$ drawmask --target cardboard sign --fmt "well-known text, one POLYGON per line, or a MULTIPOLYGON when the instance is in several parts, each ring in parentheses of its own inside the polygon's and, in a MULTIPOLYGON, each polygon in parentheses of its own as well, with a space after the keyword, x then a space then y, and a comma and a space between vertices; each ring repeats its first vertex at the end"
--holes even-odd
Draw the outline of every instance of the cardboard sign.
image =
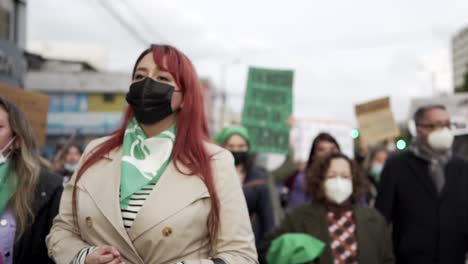
POLYGON ((46 139, 46 130, 47 116, 49 104, 49 97, 46 95, 40 93, 28 91, 22 89, 9 86, 4 84, 0 84, 0 95, 9 101, 13 103, 18 107, 24 112, 34 131, 36 137, 36 141, 39 146, 44 146, 46 139))
POLYGON ((290 129, 286 120, 292 115, 292 99, 293 71, 289 70, 278 70, 255 68, 249 68, 249 72, 242 116, 242 124, 248 129, 251 139, 251 151, 259 153, 276 153, 285 154, 288 152, 289 140, 289 133, 290 129))
POLYGON ((367 143, 371 145, 387 139, 392 139, 400 135, 399 127, 395 121, 393 114, 390 107, 390 97, 386 97, 362 104, 356 105, 355 110, 356 115, 359 126, 360 135, 365 141, 367 143))

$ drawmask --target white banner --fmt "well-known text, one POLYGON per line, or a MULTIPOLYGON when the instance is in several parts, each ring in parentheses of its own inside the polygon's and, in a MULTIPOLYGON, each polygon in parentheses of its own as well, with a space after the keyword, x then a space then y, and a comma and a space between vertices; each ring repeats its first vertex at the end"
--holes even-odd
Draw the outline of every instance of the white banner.
POLYGON ((291 143, 294 149, 295 153, 294 159, 298 161, 307 161, 308 159, 313 140, 319 133, 324 132, 331 134, 338 142, 343 153, 350 157, 354 157, 354 152, 353 139, 351 135, 353 128, 351 122, 331 120, 323 120, 308 118, 295 118, 293 128, 291 132, 291 143))
POLYGON ((457 94, 444 95, 433 97, 421 98, 413 99, 411 102, 409 115, 408 119, 412 121, 413 115, 417 108, 427 105, 432 105, 437 104, 445 106, 450 114, 452 122, 456 123, 454 131, 453 131, 455 135, 463 135, 468 134, 468 93, 455 93, 457 94))

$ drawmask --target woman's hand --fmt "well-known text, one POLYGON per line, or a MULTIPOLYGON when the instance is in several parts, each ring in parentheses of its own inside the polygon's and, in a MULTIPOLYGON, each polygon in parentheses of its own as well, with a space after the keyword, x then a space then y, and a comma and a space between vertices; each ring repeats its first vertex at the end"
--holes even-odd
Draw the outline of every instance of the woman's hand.
POLYGON ((87 264, 119 264, 124 263, 117 249, 111 246, 101 246, 96 249, 90 254, 86 257, 85 262, 87 264))

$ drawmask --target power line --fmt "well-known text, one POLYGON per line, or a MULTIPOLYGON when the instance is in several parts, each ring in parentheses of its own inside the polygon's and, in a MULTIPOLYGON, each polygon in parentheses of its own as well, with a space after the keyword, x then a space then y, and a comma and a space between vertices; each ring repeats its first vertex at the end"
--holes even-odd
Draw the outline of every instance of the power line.
POLYGON ((158 39, 159 37, 160 42, 165 44, 169 44, 169 42, 166 38, 162 36, 162 34, 154 29, 154 26, 150 25, 141 13, 139 12, 131 5, 127 2, 128 1, 123 0, 120 2, 123 3, 126 7, 126 9, 130 11, 139 22, 142 25, 146 28, 148 32, 155 34, 158 39))
POLYGON ((150 44, 145 37, 144 37, 139 33, 138 32, 135 27, 134 27, 122 18, 120 14, 110 6, 106 0, 101 0, 99 1, 98 1, 101 5, 111 16, 137 40, 143 44, 145 46, 149 46, 150 44))

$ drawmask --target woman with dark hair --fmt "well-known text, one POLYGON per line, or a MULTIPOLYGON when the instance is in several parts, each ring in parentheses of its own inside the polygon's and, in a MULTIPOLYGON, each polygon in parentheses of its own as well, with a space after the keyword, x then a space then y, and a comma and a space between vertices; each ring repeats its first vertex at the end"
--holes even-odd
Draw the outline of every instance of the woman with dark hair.
POLYGON ((0 97, 0 263, 8 264, 15 263, 54 263, 47 255, 45 239, 52 225, 52 221, 58 211, 61 194, 63 189, 61 177, 50 173, 44 160, 40 157, 33 131, 24 114, 12 103, 0 97))
POLYGON ((252 223, 257 246, 266 233, 269 232, 274 225, 274 215, 268 180, 266 173, 255 165, 254 155, 249 153, 250 145, 250 138, 247 129, 241 126, 230 126, 224 128, 216 137, 216 142, 228 150, 233 154, 236 168, 239 178, 243 186, 243 189, 252 223))
POLYGON ((290 189, 290 196, 288 206, 290 208, 294 208, 303 203, 310 201, 313 197, 308 193, 306 191, 305 176, 305 172, 312 166, 314 162, 326 156, 330 153, 340 151, 340 147, 338 143, 334 137, 327 133, 320 133, 314 140, 312 144, 308 160, 304 171, 299 170, 295 171, 292 175, 287 181, 285 185, 290 189))
POLYGON ((65 188, 59 214, 47 239, 47 244, 51 255, 57 263, 157 263, 166 264, 183 263, 187 264, 196 263, 211 264, 226 263, 257 263, 257 256, 246 204, 235 169, 232 155, 227 151, 211 143, 204 112, 200 82, 191 61, 182 53, 173 47, 164 45, 153 45, 140 55, 135 64, 132 83, 126 97, 129 104, 122 126, 110 136, 92 141, 85 150, 77 170, 70 183, 65 188))
POLYGON ((57 152, 57 157, 54 157, 55 165, 59 169, 55 172, 63 176, 63 182, 66 183, 68 182, 75 171, 77 167, 83 151, 81 147, 77 144, 73 142, 65 146, 65 148, 57 152))
POLYGON ((315 163, 307 173, 307 186, 314 198, 312 202, 301 205, 290 212, 283 221, 280 226, 273 230, 259 249, 260 256, 263 260, 272 240, 286 233, 305 233, 325 243, 326 247, 323 253, 316 262, 320 264, 343 263, 360 264, 387 264, 394 263, 390 236, 384 218, 374 209, 360 205, 359 201, 367 189, 365 180, 356 164, 344 154, 338 153, 333 153, 315 163))

